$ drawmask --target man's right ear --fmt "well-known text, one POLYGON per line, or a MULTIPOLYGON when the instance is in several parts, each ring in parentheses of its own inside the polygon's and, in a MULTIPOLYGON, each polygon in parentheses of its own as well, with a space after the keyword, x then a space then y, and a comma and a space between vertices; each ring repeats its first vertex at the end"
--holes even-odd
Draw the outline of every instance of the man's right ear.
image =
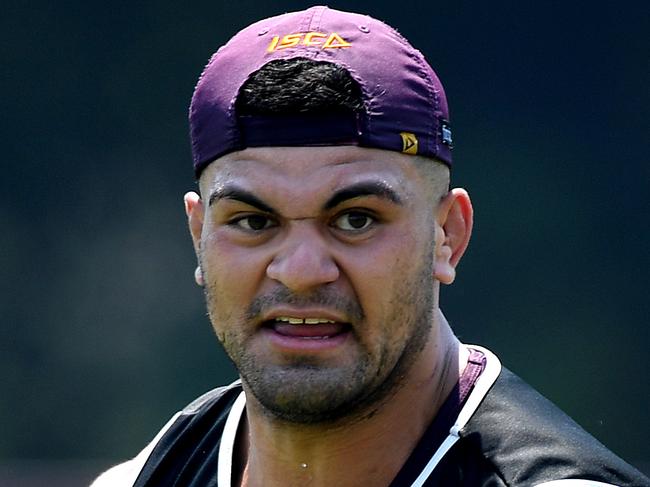
MULTIPOLYGON (((200 258, 201 237, 203 225, 204 211, 202 201, 200 197, 197 193, 192 191, 185 194, 184 199, 185 210, 188 220, 189 227, 197 260, 200 258)), ((202 287, 204 283, 200 265, 199 263, 195 271, 195 279, 198 285, 202 287)))

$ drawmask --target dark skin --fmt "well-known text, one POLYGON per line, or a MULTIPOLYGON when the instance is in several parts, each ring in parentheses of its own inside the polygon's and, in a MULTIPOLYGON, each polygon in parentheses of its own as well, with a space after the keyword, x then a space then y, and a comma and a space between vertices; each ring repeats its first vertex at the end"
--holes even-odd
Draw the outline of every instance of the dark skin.
POLYGON ((409 156, 385 151, 352 147, 276 148, 247 149, 224 157, 207 167, 200 180, 201 194, 187 193, 185 200, 191 233, 201 263, 196 280, 207 288, 209 312, 215 331, 242 374, 247 401, 245 419, 239 429, 233 486, 354 486, 361 477, 367 485, 389 485, 454 385, 467 361, 467 351, 455 338, 438 305, 439 283, 451 284, 472 230, 471 201, 464 190, 452 189, 441 199, 432 200, 429 183, 409 156), (258 316, 245 314, 255 301, 275 294, 279 289, 292 294, 294 301, 273 304, 258 316), (308 421, 339 402, 347 413, 325 420, 308 421), (325 291, 338 300, 312 302, 310 297, 325 291), (289 404, 301 409, 303 415, 291 420, 289 404), (331 304, 340 302, 355 303, 352 308, 331 304), (307 361, 313 365, 307 370, 300 365, 307 361), (358 305, 361 315, 350 312, 358 305), (309 334, 322 334, 316 341, 309 334), (419 318, 429 316, 427 324, 419 318))

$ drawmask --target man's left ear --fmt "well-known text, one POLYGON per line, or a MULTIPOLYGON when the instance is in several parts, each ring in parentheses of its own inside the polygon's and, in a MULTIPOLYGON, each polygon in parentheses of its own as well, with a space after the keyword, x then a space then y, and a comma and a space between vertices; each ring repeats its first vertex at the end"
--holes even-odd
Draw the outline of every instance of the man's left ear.
POLYGON ((468 245, 473 227, 473 209, 469 195, 464 189, 456 188, 450 191, 439 203, 437 214, 436 237, 434 271, 434 277, 444 284, 450 284, 454 281, 456 274, 456 268, 468 245))

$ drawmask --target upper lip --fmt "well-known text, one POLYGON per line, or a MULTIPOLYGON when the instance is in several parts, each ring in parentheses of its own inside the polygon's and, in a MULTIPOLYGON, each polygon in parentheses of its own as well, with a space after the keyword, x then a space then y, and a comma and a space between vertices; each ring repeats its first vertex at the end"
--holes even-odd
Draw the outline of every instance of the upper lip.
POLYGON ((335 311, 318 308, 303 308, 284 307, 280 308, 274 308, 263 314, 261 319, 262 323, 276 319, 280 317, 285 317, 305 319, 312 318, 318 318, 340 323, 347 323, 348 321, 345 317, 335 311))

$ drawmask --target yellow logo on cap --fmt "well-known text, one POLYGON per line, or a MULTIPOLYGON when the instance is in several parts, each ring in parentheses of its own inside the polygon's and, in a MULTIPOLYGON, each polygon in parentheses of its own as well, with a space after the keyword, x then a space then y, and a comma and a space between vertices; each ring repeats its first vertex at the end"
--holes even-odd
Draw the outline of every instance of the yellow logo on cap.
POLYGON ((320 47, 321 49, 344 48, 351 47, 351 44, 345 40, 338 34, 334 32, 328 35, 320 32, 310 32, 306 33, 299 33, 289 34, 282 36, 274 36, 267 49, 268 53, 283 49, 294 47, 300 44, 307 46, 320 47))
POLYGON ((402 139, 403 145, 402 152, 408 154, 417 155, 418 147, 418 142, 417 138, 414 133, 405 132, 401 132, 400 135, 402 139))

